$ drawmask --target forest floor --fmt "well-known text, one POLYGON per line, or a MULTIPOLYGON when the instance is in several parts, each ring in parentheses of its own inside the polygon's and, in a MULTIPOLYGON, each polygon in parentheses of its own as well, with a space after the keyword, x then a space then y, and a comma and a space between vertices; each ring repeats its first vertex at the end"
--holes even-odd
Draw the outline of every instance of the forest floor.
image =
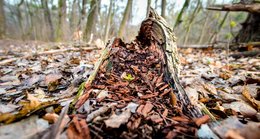
MULTIPOLYGON (((67 104, 73 101, 78 92, 82 91, 82 85, 87 79, 92 72, 95 64, 101 54, 102 50, 78 48, 72 45, 57 43, 19 42, 5 41, 0 41, 0 47, 0 138, 36 138, 44 134, 49 134, 56 137, 61 132, 61 138, 84 137, 94 137, 99 138, 106 136, 103 132, 103 127, 98 127, 90 123, 88 128, 78 127, 86 125, 86 121, 78 121, 74 118, 75 112, 70 111, 67 118, 65 110, 61 111, 67 104), (69 51, 58 53, 52 50, 63 50, 69 48, 74 48, 69 51), (50 131, 50 129, 63 129, 55 132, 50 131), (8 59, 13 59, 11 62, 1 63, 8 59), (69 124, 62 124, 65 118, 69 124), (53 127, 56 123, 60 123, 59 126, 53 127), (47 51, 55 53, 40 53, 47 51)), ((259 128, 260 114, 260 57, 244 57, 236 59, 229 57, 227 50, 213 49, 188 49, 179 49, 181 64, 180 80, 190 99, 192 104, 200 106, 206 106, 209 111, 212 121, 216 121, 223 120, 221 124, 215 126, 215 133, 218 137, 225 138, 229 137, 232 138, 240 137, 249 138, 256 138, 260 136, 259 128)), ((145 113, 142 109, 142 114, 147 115, 149 120, 157 126, 170 120, 178 122, 191 122, 184 117, 167 114, 169 110, 162 110, 162 114, 157 115, 152 108, 158 106, 154 104, 141 105, 137 103, 128 104, 121 107, 130 107, 131 112, 127 111, 123 111, 121 115, 111 114, 98 117, 92 121, 105 121, 106 126, 112 128, 116 128, 127 123, 138 124, 138 118, 130 118, 129 113, 133 113, 138 112, 139 107, 150 107, 145 113)), ((98 93, 96 103, 109 96, 108 92, 102 91, 98 93)), ((208 136, 196 129, 196 136, 203 137, 208 136)), ((187 127, 179 127, 176 132, 185 132, 187 127)), ((172 131, 165 134, 168 138, 176 136, 172 131)), ((136 135, 121 134, 120 138, 125 138, 136 135)), ((199 128, 205 122, 199 123, 199 120, 194 120, 199 128)), ((145 131, 149 128, 150 123, 141 125, 146 128, 145 131)), ((86 102, 83 109, 88 108, 90 104, 86 102)))

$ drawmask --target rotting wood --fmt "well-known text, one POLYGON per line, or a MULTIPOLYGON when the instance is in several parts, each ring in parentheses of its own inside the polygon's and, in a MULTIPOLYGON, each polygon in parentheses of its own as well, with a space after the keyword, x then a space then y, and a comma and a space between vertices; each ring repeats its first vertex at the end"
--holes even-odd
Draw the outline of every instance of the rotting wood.
MULTIPOLYGON (((75 102, 74 109, 75 114, 81 114, 87 121, 90 126, 90 130, 93 137, 113 138, 118 137, 122 138, 138 136, 138 138, 161 138, 166 137, 170 130, 178 137, 195 137, 197 128, 196 119, 203 117, 200 108, 192 105, 185 91, 181 85, 179 79, 179 59, 177 49, 176 38, 172 30, 161 16, 151 9, 148 18, 143 21, 141 25, 140 30, 136 39, 129 43, 125 43, 119 38, 115 38, 109 41, 103 52, 102 56, 96 64, 94 70, 87 81, 83 92, 78 93, 73 102, 75 102), (177 116, 187 121, 176 121, 172 118, 177 116), (86 107, 87 112, 83 112, 86 107), (90 104, 91 102, 91 106, 85 106, 90 104), (114 122, 106 122, 107 120, 114 122), (183 132, 178 132, 179 129, 183 132)), ((207 120, 201 120, 200 124, 205 123, 207 120)))
MULTIPOLYGON (((163 71, 164 75, 163 77, 164 81, 168 82, 170 86, 176 93, 177 98, 183 110, 187 116, 192 117, 198 117, 202 116, 201 111, 196 107, 191 104, 189 99, 179 81, 178 74, 179 76, 179 58, 177 52, 176 38, 171 28, 167 24, 165 20, 152 9, 151 8, 149 16, 142 24, 137 39, 142 43, 150 43, 154 42, 158 48, 162 52, 161 58, 163 65, 163 71), (146 26, 152 26, 152 29, 147 29, 146 26)), ((111 54, 111 47, 114 47, 120 43, 118 39, 114 39, 109 43, 104 51, 102 56, 100 60, 96 63, 95 69, 93 73, 89 78, 86 84, 87 89, 92 83, 96 76, 101 64, 107 63, 108 63, 107 58, 108 54, 111 54)), ((105 68, 106 66, 108 64, 105 64, 105 68)))

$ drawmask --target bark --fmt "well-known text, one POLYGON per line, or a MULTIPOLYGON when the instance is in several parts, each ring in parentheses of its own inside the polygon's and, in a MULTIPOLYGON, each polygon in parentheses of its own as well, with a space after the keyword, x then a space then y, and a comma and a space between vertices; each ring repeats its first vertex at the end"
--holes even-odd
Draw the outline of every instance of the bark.
POLYGON ((56 33, 57 33, 56 37, 56 41, 60 41, 64 39, 64 35, 65 35, 64 31, 66 22, 66 10, 67 6, 66 5, 66 1, 62 0, 59 0, 58 5, 59 10, 58 13, 58 25, 56 33))
POLYGON ((113 4, 114 6, 113 0, 110 0, 110 2, 108 14, 106 22, 105 30, 104 41, 107 42, 109 33, 111 20, 112 16, 112 12, 113 4))
POLYGON ((95 27, 96 23, 95 23, 97 19, 99 6, 100 2, 100 0, 92 0, 91 3, 91 8, 89 12, 88 19, 87 17, 87 22, 83 37, 84 41, 90 41, 91 35, 92 32, 93 34, 95 27))
POLYGON ((4 0, 0 0, 0 39, 3 39, 5 35, 5 19, 4 4, 4 0))
POLYGON ((236 42, 255 42, 260 41, 260 14, 249 14, 245 22, 241 24, 242 26, 241 30, 239 32, 233 41, 236 42))
POLYGON ((128 0, 124 13, 123 18, 121 22, 118 34, 119 37, 123 37, 123 36, 125 32, 125 28, 130 15, 130 10, 131 12, 133 0, 128 0))
POLYGON ((149 15, 149 13, 151 5, 151 0, 147 0, 147 8, 146 12, 147 10, 146 17, 150 16, 149 15))
POLYGON ((165 15, 166 7, 166 0, 162 0, 161 5, 161 16, 164 18, 166 18, 166 13, 165 15))
POLYGON ((41 0, 42 6, 44 10, 44 18, 47 23, 47 27, 48 27, 50 31, 49 36, 49 40, 54 41, 54 30, 52 21, 51 16, 51 15, 48 5, 48 0, 41 0))
POLYGON ((190 0, 185 0, 184 4, 180 12, 177 17, 174 27, 175 29, 180 23, 181 25, 183 13, 187 10, 188 6, 189 6, 190 0))

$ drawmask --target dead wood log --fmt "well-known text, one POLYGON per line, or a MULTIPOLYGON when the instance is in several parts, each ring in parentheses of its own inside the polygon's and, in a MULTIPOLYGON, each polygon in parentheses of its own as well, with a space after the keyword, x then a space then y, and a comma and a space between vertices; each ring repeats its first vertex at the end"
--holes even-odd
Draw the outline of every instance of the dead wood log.
POLYGON ((237 3, 239 4, 235 4, 219 5, 214 5, 206 8, 209 10, 225 11, 243 11, 253 13, 258 13, 259 15, 260 11, 260 4, 258 3, 249 4, 245 4, 237 3))
MULTIPOLYGON (((151 8, 149 16, 146 20, 142 22, 140 30, 138 35, 134 41, 129 44, 125 44, 121 39, 117 38, 111 40, 108 44, 103 52, 102 56, 95 66, 95 69, 93 73, 89 78, 86 84, 87 91, 92 87, 107 89, 111 92, 115 92, 115 94, 126 92, 130 93, 131 92, 128 86, 129 82, 124 82, 119 78, 123 75, 125 71, 131 73, 130 76, 135 75, 140 77, 138 79, 139 81, 147 84, 148 92, 153 92, 155 93, 145 94, 139 99, 148 99, 154 97, 159 97, 158 92, 154 92, 161 84, 154 84, 154 81, 160 82, 160 78, 169 85, 165 85, 159 90, 161 91, 165 90, 163 94, 168 94, 173 99, 178 99, 173 101, 174 105, 177 101, 177 105, 180 107, 183 114, 191 118, 199 117, 203 115, 202 114, 198 107, 192 105, 185 91, 180 83, 178 75, 179 75, 179 59, 177 51, 176 38, 171 28, 167 24, 165 20, 152 9, 151 8), (157 72, 152 82, 147 74, 154 72, 154 69, 148 66, 146 68, 144 64, 138 65, 139 58, 145 57, 141 54, 146 51, 150 51, 149 54, 156 52, 148 58, 154 58, 157 54, 158 59, 151 59, 151 61, 158 61, 159 64, 155 65, 158 67, 157 72), (167 93, 166 91, 170 91, 171 89, 175 93, 167 93), (166 90, 163 88, 170 86, 166 90), (134 61, 138 61, 134 63, 137 65, 133 65, 134 61), (157 78, 158 73, 161 76, 157 78), (115 79, 117 81, 111 84, 115 79), (136 51, 137 55, 132 51, 136 51), (110 87, 113 90, 109 90, 110 87), (131 58, 135 57, 136 59, 131 58)), ((131 99, 134 96, 129 96, 131 99)), ((75 105, 80 106, 80 103, 75 105)), ((145 62, 149 63, 148 61, 145 62)), ((80 98, 81 96, 77 97, 80 98)))
POLYGON ((249 51, 237 53, 231 54, 228 56, 236 58, 245 57, 251 57, 255 56, 260 55, 260 50, 257 50, 253 51, 249 51))

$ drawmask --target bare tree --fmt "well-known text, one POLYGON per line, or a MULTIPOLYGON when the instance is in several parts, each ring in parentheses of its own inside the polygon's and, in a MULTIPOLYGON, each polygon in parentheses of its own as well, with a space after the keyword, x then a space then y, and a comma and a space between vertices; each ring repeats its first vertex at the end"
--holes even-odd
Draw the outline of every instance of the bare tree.
POLYGON ((47 20, 47 25, 50 30, 50 34, 49 39, 52 41, 54 41, 54 30, 52 21, 51 16, 50 9, 49 11, 48 4, 48 0, 41 0, 41 3, 44 10, 44 18, 46 22, 47 20))
POLYGON ((177 17, 174 27, 175 28, 182 22, 182 18, 183 14, 187 9, 189 5, 190 1, 191 0, 185 0, 184 4, 180 12, 177 17))
POLYGON ((82 23, 84 22, 86 15, 86 8, 87 0, 82 0, 82 7, 81 12, 81 16, 78 23, 78 30, 81 30, 82 28, 82 23))
POLYGON ((126 24, 129 18, 131 9, 132 9, 132 6, 133 0, 128 0, 124 13, 123 18, 121 22, 118 34, 119 37, 123 37, 125 30, 126 24))
POLYGON ((215 43, 218 33, 220 32, 228 16, 229 12, 226 12, 224 16, 219 25, 212 35, 209 40, 210 43, 215 43))
POLYGON ((200 0, 198 0, 196 6, 191 15, 190 18, 186 31, 184 41, 184 45, 187 44, 190 32, 190 29, 196 16, 199 12, 201 8, 201 4, 200 0))
POLYGON ((56 41, 62 41, 60 40, 64 39, 64 34, 65 36, 64 32, 64 28, 66 23, 66 10, 67 6, 66 5, 66 1, 64 0, 59 0, 58 5, 59 9, 58 16, 58 23, 57 32, 56 41))
POLYGON ((5 16, 4 13, 5 15, 4 10, 4 0, 0 0, 0 39, 3 39, 5 34, 5 16))
POLYGON ((77 4, 77 0, 73 0, 72 5, 71 13, 70 18, 70 29, 73 33, 75 31, 75 27, 77 26, 76 20, 77 12, 77 7, 78 9, 77 4))
POLYGON ((147 13, 146 11, 146 17, 150 16, 149 15, 150 8, 151 4, 151 0, 147 0, 147 11, 146 9, 147 13))
POLYGON ((91 9, 90 9, 87 21, 86 27, 84 31, 83 39, 86 41, 90 41, 91 35, 91 33, 93 33, 96 26, 96 23, 95 23, 97 19, 99 6, 100 2, 100 0, 92 0, 91 3, 91 9))
POLYGON ((115 1, 111 0, 110 1, 110 2, 108 14, 106 22, 105 30, 105 34, 104 41, 107 42, 108 38, 108 37, 110 26, 112 15, 112 8, 114 3, 113 2, 115 1))

